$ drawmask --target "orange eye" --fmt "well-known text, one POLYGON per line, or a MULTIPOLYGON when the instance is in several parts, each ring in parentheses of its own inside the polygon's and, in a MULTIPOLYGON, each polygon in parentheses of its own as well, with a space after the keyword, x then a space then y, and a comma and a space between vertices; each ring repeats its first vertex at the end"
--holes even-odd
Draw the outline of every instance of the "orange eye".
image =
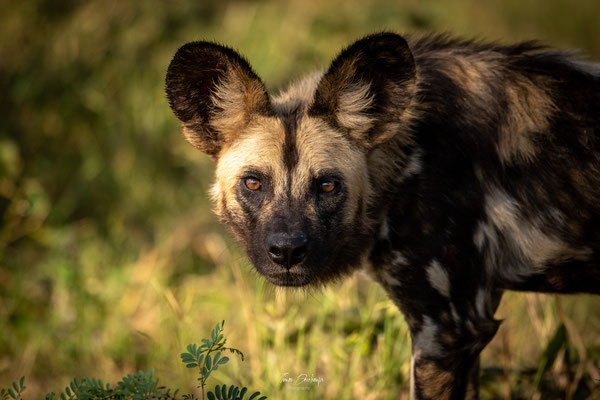
POLYGON ((258 179, 254 178, 246 178, 245 180, 245 184, 247 188, 254 191, 259 190, 261 186, 261 182, 258 179))
POLYGON ((332 192, 335 188, 335 182, 331 181, 325 181, 320 184, 320 186, 322 191, 326 193, 332 192))

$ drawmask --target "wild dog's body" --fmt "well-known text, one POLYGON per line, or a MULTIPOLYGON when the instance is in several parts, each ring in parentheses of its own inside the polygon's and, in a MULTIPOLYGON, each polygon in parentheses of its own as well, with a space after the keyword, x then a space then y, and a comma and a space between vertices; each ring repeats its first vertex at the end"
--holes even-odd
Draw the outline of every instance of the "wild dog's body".
POLYGON ((169 69, 167 89, 173 110, 183 122, 188 140, 218 159, 214 192, 218 213, 245 247, 257 270, 277 285, 294 286, 327 282, 365 264, 406 316, 413 340, 413 377, 410 388, 414 398, 460 398, 477 396, 478 355, 499 328, 493 316, 504 289, 556 292, 600 292, 600 72, 596 66, 580 63, 562 53, 548 52, 532 44, 504 47, 460 42, 441 37, 412 40, 407 43, 393 33, 369 36, 343 51, 325 74, 312 76, 272 99, 244 60, 231 50, 207 43, 189 44, 179 51, 169 69))

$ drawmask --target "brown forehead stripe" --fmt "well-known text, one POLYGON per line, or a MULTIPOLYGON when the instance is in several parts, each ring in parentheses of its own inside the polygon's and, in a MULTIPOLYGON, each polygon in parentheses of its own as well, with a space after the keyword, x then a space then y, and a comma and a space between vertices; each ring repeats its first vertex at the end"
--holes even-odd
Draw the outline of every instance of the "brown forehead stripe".
POLYGON ((296 140, 299 114, 300 112, 298 107, 290 112, 281 116, 281 121, 284 128, 285 137, 282 152, 283 162, 288 171, 291 171, 297 164, 299 160, 298 147, 297 149, 296 140))

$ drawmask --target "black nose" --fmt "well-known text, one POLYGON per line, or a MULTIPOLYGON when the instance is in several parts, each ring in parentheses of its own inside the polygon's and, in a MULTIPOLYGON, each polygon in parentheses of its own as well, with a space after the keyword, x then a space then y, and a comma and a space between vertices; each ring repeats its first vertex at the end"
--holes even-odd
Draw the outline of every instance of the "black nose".
POLYGON ((308 240, 305 234, 301 232, 291 234, 283 233, 278 233, 270 235, 267 241, 267 246, 269 255, 274 262, 283 266, 288 269, 304 260, 307 248, 308 240))

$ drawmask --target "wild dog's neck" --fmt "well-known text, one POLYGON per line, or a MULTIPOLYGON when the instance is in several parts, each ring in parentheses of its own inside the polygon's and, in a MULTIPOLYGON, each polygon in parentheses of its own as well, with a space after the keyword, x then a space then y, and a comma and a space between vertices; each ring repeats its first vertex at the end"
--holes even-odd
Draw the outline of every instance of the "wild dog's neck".
POLYGON ((420 173, 423 153, 419 145, 413 142, 407 142, 406 138, 397 136, 384 143, 372 150, 368 156, 369 176, 371 187, 371 192, 369 198, 369 215, 372 221, 374 230, 377 232, 383 223, 388 210, 382 208, 381 204, 391 204, 392 199, 397 195, 398 188, 408 179, 420 173))

